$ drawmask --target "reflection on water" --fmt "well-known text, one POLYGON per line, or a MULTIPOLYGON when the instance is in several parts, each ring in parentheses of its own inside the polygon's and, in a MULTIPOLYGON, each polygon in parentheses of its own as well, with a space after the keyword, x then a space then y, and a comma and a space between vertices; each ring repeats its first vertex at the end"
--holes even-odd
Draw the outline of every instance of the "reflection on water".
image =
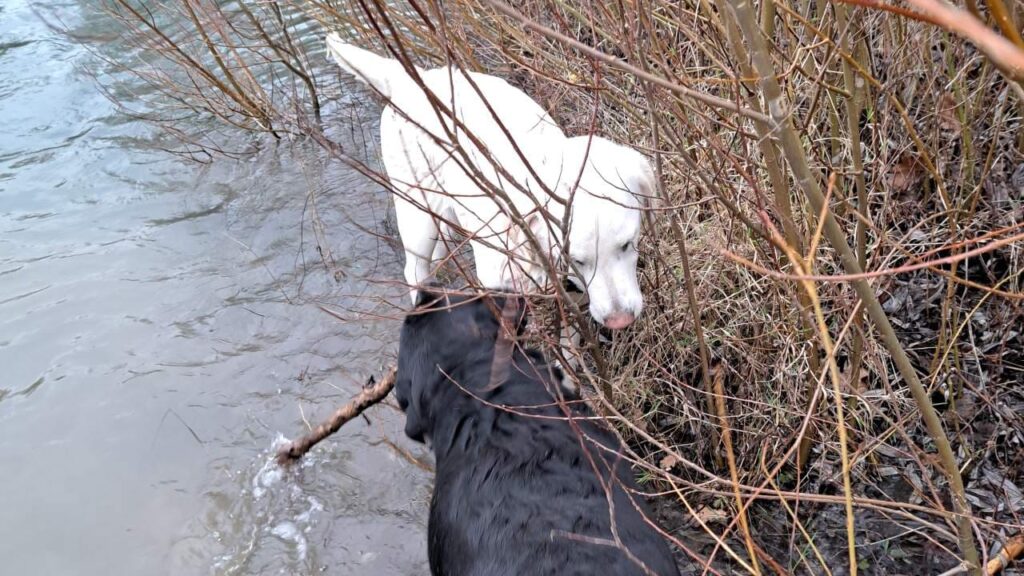
MULTIPOLYGON (((400 255, 378 235, 385 231, 390 201, 383 191, 308 147, 288 144, 262 151, 249 162, 221 162, 204 167, 179 162, 160 150, 147 128, 119 117, 81 69, 103 73, 83 50, 56 39, 33 14, 26 0, 0 3, 0 367, 0 511, 0 556, 5 574, 333 574, 398 575, 425 574, 425 514, 429 477, 388 448, 381 438, 404 442, 399 414, 384 406, 371 411, 370 422, 353 422, 298 467, 284 472, 269 464, 276 441, 323 417, 393 358, 398 323, 376 316, 394 316, 405 302, 403 292, 387 281, 400 277, 400 255), (311 224, 310 191, 328 233, 326 241, 342 274, 336 278, 322 266, 311 224), (343 323, 322 312, 320 305, 342 311, 343 323)), ((71 25, 88 27, 74 2, 59 8, 71 25)), ((375 144, 348 141, 354 150, 375 144)))

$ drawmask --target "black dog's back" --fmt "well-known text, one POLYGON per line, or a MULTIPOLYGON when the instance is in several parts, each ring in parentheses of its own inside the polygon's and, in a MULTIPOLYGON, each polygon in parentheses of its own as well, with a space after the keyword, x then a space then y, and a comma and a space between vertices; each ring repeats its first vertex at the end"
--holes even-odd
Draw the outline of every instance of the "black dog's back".
MULTIPOLYGON (((638 509, 647 514, 646 505, 623 489, 636 489, 628 466, 614 461, 614 454, 591 446, 594 440, 614 449, 617 445, 595 426, 581 425, 588 439, 582 442, 565 420, 542 421, 528 416, 504 414, 482 425, 463 424, 468 428, 443 460, 439 458, 429 527, 431 564, 437 575, 638 575, 646 573, 615 544, 616 532, 624 547, 654 574, 665 576, 677 574, 671 554, 662 538, 645 521, 638 509), (611 529, 610 510, 614 510, 615 532, 611 529)), ((535 405, 552 399, 535 396, 526 400, 535 405)), ((539 410, 543 416, 564 417, 553 410, 539 410)), ((492 396, 486 399, 498 405, 506 400, 492 396)), ((513 380, 505 385, 524 384, 513 380)))
MULTIPOLYGON (((497 344, 501 309, 517 309, 518 303, 495 299, 441 298, 425 293, 420 308, 409 317, 403 327, 396 394, 407 415, 407 434, 416 439, 430 438, 435 455, 437 473, 428 530, 431 571, 437 576, 616 575, 678 575, 668 544, 643 517, 649 513, 640 496, 629 493, 637 488, 628 464, 620 460, 621 445, 599 422, 583 419, 591 415, 575 396, 556 403, 554 381, 540 354, 497 344)), ((511 319, 513 333, 523 317, 505 315, 511 319)))

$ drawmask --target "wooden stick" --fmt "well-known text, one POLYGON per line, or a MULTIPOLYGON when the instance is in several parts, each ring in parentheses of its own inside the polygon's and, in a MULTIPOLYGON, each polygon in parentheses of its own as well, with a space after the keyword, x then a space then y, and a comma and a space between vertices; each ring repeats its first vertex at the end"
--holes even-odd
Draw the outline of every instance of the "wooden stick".
POLYGON ((1006 542, 1006 544, 996 557, 989 561, 986 568, 986 572, 987 576, 994 576, 998 574, 1013 561, 1021 556, 1024 552, 1024 534, 1018 534, 1006 542))
POLYGON ((299 459, 315 445, 341 428, 345 423, 358 416, 368 408, 384 399, 390 392, 394 386, 397 372, 397 368, 393 366, 388 370, 383 379, 376 383, 371 380, 371 386, 365 388, 352 400, 337 410, 330 418, 302 437, 290 443, 279 451, 277 455, 277 461, 279 465, 284 466, 299 459))

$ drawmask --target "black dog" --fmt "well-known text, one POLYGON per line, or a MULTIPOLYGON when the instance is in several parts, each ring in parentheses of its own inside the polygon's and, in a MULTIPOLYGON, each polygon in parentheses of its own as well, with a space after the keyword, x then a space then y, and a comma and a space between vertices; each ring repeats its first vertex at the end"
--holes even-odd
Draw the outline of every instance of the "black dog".
POLYGON ((594 420, 578 398, 561 391, 565 403, 556 402, 559 377, 538 352, 524 349, 514 342, 526 323, 521 300, 496 297, 454 297, 421 290, 416 310, 407 317, 401 332, 396 395, 406 415, 406 434, 415 441, 429 440, 436 458, 436 475, 428 528, 429 565, 434 576, 658 575, 675 576, 679 574, 665 540, 642 516, 650 516, 627 464, 617 454, 622 452, 618 439, 594 420))

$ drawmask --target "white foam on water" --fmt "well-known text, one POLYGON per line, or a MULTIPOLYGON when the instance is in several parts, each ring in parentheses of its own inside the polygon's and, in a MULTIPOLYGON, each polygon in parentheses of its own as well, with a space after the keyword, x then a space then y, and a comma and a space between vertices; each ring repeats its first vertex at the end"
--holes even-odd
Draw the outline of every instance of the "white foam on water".
POLYGON ((313 514, 324 510, 323 504, 313 497, 308 497, 307 500, 310 506, 308 509, 297 516, 296 520, 301 523, 306 524, 306 531, 309 530, 311 523, 313 514))
POLYGON ((278 483, 284 477, 284 470, 276 463, 276 455, 279 450, 290 442, 284 435, 278 432, 271 444, 269 456, 254 477, 252 481, 253 487, 253 495, 257 500, 261 499, 268 489, 278 483))
MULTIPOLYGON (((212 565, 214 573, 223 575, 239 573, 259 550, 267 545, 266 538, 276 539, 284 543, 294 555, 294 563, 301 564, 307 560, 309 547, 307 535, 312 529, 316 514, 324 510, 324 504, 306 492, 293 474, 289 474, 276 463, 277 451, 290 441, 278 432, 268 451, 262 451, 256 460, 252 462, 248 470, 238 473, 243 477, 253 474, 248 481, 243 480, 242 487, 232 506, 230 516, 234 525, 238 526, 233 537, 218 530, 213 532, 214 539, 230 548, 215 559, 212 565)), ((308 466, 310 458, 304 458, 301 466, 308 466)))
POLYGON ((261 468, 252 479, 252 491, 253 497, 257 500, 261 499, 269 489, 278 483, 284 477, 284 471, 272 458, 269 461, 265 462, 261 468))
POLYGON ((270 529, 270 533, 277 537, 294 546, 299 561, 305 561, 308 549, 308 544, 304 534, 305 530, 300 530, 295 523, 289 521, 285 521, 279 523, 270 529))

